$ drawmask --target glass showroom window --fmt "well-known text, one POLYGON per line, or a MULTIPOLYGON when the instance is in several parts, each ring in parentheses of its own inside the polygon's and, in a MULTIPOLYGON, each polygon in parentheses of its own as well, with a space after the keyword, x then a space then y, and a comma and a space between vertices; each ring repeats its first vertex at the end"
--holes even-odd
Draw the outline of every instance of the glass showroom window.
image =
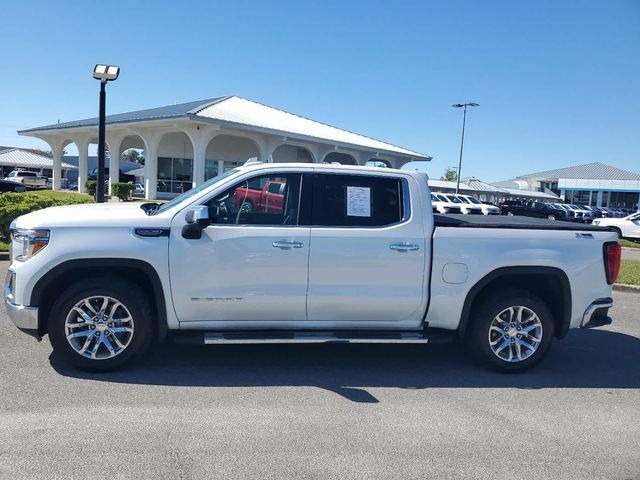
POLYGON ((214 177, 218 175, 218 160, 205 160, 205 180, 207 180, 214 177))
POLYGON ((185 192, 192 188, 193 170, 193 159, 163 157, 158 157, 158 181, 157 192, 175 193, 177 194, 185 192))

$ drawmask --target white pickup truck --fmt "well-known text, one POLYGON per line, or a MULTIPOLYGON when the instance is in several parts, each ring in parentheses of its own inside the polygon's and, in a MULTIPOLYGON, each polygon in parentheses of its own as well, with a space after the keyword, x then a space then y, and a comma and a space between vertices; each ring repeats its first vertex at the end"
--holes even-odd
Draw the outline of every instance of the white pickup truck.
POLYGON ((610 324, 611 290, 619 269, 620 251, 616 234, 605 228, 526 218, 433 215, 426 175, 404 170, 312 164, 257 164, 234 169, 164 204, 82 205, 51 208, 21 216, 12 223, 11 263, 5 286, 5 303, 15 326, 39 338, 47 333, 59 359, 81 368, 104 370, 121 365, 143 354, 152 343, 170 335, 177 340, 210 344, 251 342, 425 342, 459 338, 481 359, 500 370, 521 371, 543 359, 554 338, 563 338, 570 328, 610 324))
POLYGON ((46 187, 47 183, 47 178, 39 175, 37 173, 29 171, 14 170, 9 173, 5 180, 13 181, 24 185, 28 187, 41 188, 46 187))

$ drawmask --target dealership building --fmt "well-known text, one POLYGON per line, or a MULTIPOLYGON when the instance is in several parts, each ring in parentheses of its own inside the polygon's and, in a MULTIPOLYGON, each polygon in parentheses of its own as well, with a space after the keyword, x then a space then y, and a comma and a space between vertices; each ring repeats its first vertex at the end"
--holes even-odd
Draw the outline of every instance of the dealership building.
POLYGON ((557 196, 564 202, 601 207, 625 208, 638 210, 640 201, 640 173, 633 172, 598 162, 522 175, 510 180, 492 183, 493 186, 515 193, 525 194, 529 192, 537 192, 557 196))
MULTIPOLYGON (((336 163, 354 165, 372 165, 399 168, 411 161, 429 161, 431 157, 417 152, 312 120, 237 96, 226 96, 106 116, 106 143, 109 150, 109 187, 118 180, 120 155, 131 148, 144 150, 145 164, 142 173, 146 199, 169 198, 196 186, 208 179, 253 159, 265 162, 299 162, 336 163)), ((71 142, 78 148, 78 190, 83 191, 88 172, 88 146, 97 142, 98 118, 90 118, 22 130, 17 133, 45 140, 53 152, 53 189, 61 189, 63 151, 71 142)))

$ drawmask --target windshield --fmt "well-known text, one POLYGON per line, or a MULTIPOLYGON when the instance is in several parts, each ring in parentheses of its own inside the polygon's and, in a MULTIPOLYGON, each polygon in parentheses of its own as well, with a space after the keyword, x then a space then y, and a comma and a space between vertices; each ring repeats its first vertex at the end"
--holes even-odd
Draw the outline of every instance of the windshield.
POLYGON ((473 196, 469 196, 467 197, 463 197, 466 198, 471 202, 469 203, 478 204, 482 204, 482 202, 480 200, 473 196))
POLYGON ((460 199, 463 203, 467 203, 468 204, 472 203, 467 197, 463 196, 456 196, 456 198, 460 199))
POLYGON ((241 170, 236 168, 217 176, 210 179, 198 186, 184 193, 161 205, 154 213, 164 212, 169 209, 187 199, 194 196, 218 182, 236 173, 241 170))
POLYGON ((448 195, 446 196, 445 196, 450 202, 455 203, 464 203, 460 199, 452 195, 448 195))

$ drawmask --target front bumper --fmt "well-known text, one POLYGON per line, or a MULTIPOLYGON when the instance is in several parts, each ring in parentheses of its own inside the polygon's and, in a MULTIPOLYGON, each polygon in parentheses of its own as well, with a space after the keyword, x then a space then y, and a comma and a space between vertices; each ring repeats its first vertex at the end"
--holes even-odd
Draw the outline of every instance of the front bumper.
POLYGON ((9 269, 4 288, 4 300, 6 309, 10 318, 16 327, 22 330, 30 333, 34 332, 38 332, 38 308, 36 307, 22 305, 14 303, 14 294, 13 289, 15 285, 15 273, 9 269))
POLYGON ((609 297, 599 299, 591 303, 584 312, 580 326, 582 328, 593 328, 611 324, 613 320, 608 315, 608 310, 613 304, 613 299, 609 297))

